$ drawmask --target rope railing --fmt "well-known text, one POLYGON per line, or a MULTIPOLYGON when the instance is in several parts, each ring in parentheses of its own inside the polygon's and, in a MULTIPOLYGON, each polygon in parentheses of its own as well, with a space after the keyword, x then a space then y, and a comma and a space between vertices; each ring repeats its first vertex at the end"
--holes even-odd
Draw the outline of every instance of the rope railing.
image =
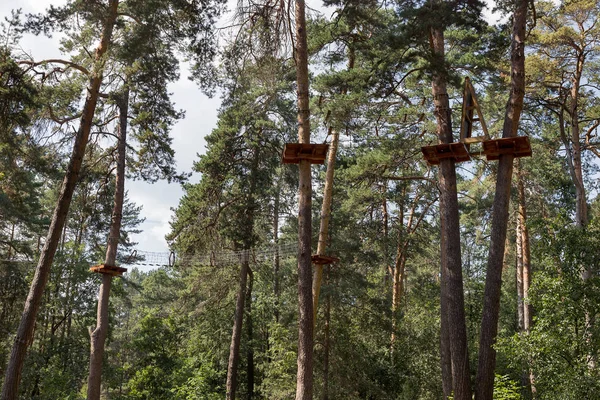
POLYGON ((214 266, 218 267, 238 264, 245 260, 254 263, 266 262, 271 260, 277 255, 281 258, 285 258, 296 255, 298 250, 297 243, 286 243, 274 244, 262 247, 236 251, 224 249, 212 250, 199 255, 188 255, 180 256, 176 253, 172 252, 151 252, 138 250, 134 251, 128 261, 122 264, 133 266, 137 265, 144 266, 172 266, 175 264, 182 265, 184 264, 206 266, 214 266))

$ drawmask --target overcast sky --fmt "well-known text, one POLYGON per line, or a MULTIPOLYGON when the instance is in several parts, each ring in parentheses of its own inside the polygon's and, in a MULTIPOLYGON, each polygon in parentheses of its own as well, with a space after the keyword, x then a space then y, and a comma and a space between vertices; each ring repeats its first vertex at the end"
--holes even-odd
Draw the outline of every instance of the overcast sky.
MULTIPOLYGON (((189 172, 198 154, 205 153, 205 143, 204 138, 217 124, 217 112, 221 102, 218 96, 212 99, 207 98, 187 77, 187 70, 182 68, 180 80, 170 86, 173 100, 178 108, 186 111, 186 117, 175 125, 172 132, 174 150, 175 150, 178 170, 189 172)), ((164 237, 169 231, 169 221, 172 215, 171 209, 176 207, 183 192, 179 185, 162 182, 151 184, 138 181, 127 181, 126 188, 130 199, 139 205, 143 205, 142 215, 146 220, 141 227, 143 233, 135 236, 133 240, 139 243, 137 248, 144 251, 163 252, 169 251, 164 237)), ((22 48, 37 60, 58 56, 58 38, 50 39, 42 36, 36 37, 28 34, 21 43, 22 48)), ((10 16, 10 10, 20 8, 25 12, 43 12, 50 4, 61 5, 65 0, 0 0, 0 17, 10 16)), ((306 3, 322 10, 320 0, 310 0, 306 3)), ((232 9, 237 0, 229 0, 232 9)), ((191 182, 198 181, 198 176, 193 176, 191 182)), ((227 19, 220 23, 227 24, 227 19)))

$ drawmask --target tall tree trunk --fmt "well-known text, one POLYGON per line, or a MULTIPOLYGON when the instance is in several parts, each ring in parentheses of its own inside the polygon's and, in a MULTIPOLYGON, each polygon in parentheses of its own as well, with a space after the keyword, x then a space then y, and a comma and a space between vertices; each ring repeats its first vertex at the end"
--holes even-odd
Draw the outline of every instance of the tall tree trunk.
MULTIPOLYGON (((442 300, 440 306, 440 355, 442 380, 443 400, 448 400, 452 393, 453 382, 452 379, 452 364, 450 346, 450 334, 448 310, 448 302, 444 300, 448 289, 446 287, 448 279, 447 274, 447 269, 443 267, 446 263, 442 258, 441 263, 441 294, 442 300)), ((444 243, 442 243, 440 247, 444 248, 444 243)), ((444 241, 444 237, 442 234, 442 242, 444 241)))
POLYGON ((273 259, 273 278, 274 312, 275 322, 279 323, 280 313, 280 282, 279 278, 280 272, 279 237, 279 219, 280 197, 280 185, 281 179, 278 180, 275 196, 273 212, 273 234, 275 249, 273 259))
POLYGON ((524 302, 523 287, 524 289, 523 280, 523 248, 521 219, 519 215, 517 215, 516 238, 516 278, 517 300, 517 324, 519 332, 524 332, 524 302))
MULTIPOLYGON (((108 266, 116 266, 116 259, 121 230, 123 209, 125 193, 125 171, 128 120, 129 100, 129 90, 127 86, 117 100, 119 112, 119 130, 117 152, 117 162, 114 199, 111 223, 110 227, 104 264, 108 266)), ((87 400, 100 400, 101 386, 102 363, 106 338, 108 333, 109 321, 108 308, 112 275, 103 273, 102 282, 99 291, 99 297, 97 313, 97 326, 90 334, 90 358, 87 393, 87 400)))
MULTIPOLYGON (((330 334, 331 312, 331 295, 328 293, 326 297, 325 308, 325 314, 324 339, 323 350, 324 354, 323 359, 323 389, 322 400, 329 400, 329 375, 330 361, 330 334)), ((328 264, 326 274, 326 280, 327 284, 329 283, 330 273, 330 267, 328 264)))
POLYGON ((76 135, 72 153, 60 191, 56 207, 53 214, 46 240, 44 244, 26 302, 9 360, 2 389, 1 400, 13 400, 17 398, 23 365, 25 360, 27 350, 32 341, 36 318, 45 287, 49 277, 50 269, 67 216, 73 194, 79 175, 93 120, 102 79, 104 65, 103 60, 111 41, 113 28, 117 17, 118 0, 109 0, 107 14, 99 44, 96 50, 94 68, 91 74, 79 127, 76 135))
MULTIPOLYGON (((570 90, 571 103, 569 109, 571 136, 570 140, 571 148, 566 144, 570 158, 569 163, 570 171, 575 188, 576 198, 576 227, 584 230, 587 226, 589 221, 586 190, 584 182, 582 163, 582 153, 580 123, 578 111, 581 82, 585 60, 585 52, 579 52, 577 59, 576 69, 572 80, 572 84, 570 90)), ((595 317, 589 310, 585 310, 585 320, 586 328, 584 329, 586 342, 591 346, 592 338, 592 334, 595 317)), ((593 271, 590 265, 582 265, 581 277, 584 282, 588 281, 593 275, 593 271)), ((592 353, 588 353, 588 365, 590 369, 594 369, 596 365, 596 361, 592 353)))
POLYGON ((387 202, 387 192, 388 184, 386 179, 381 188, 381 191, 383 196, 382 201, 382 219, 383 241, 384 267, 385 271, 384 280, 384 293, 387 292, 388 283, 389 279, 392 274, 392 267, 389 261, 389 216, 387 202))
MULTIPOLYGON (((252 272, 249 265, 250 250, 253 245, 253 237, 255 212, 256 208, 255 194, 260 155, 259 148, 255 146, 249 178, 249 187, 246 200, 245 209, 246 219, 242 221, 244 228, 244 234, 243 253, 241 263, 240 280, 240 284, 236 302, 235 314, 231 340, 227 374, 226 389, 226 399, 234 400, 236 396, 237 384, 237 374, 240 355, 240 349, 246 297, 249 295, 247 284, 248 277, 252 280, 252 272)), ((253 365, 248 367, 253 369, 253 365)), ((263 132, 259 132, 259 137, 262 133, 263 132)))
MULTIPOLYGON (((404 223, 404 207, 405 203, 404 199, 406 195, 406 186, 404 186, 402 192, 402 202, 398 205, 399 210, 398 223, 398 230, 396 252, 392 276, 392 305, 391 309, 392 313, 392 330, 390 344, 390 351, 393 357, 395 347, 397 326, 399 309, 403 288, 404 268, 406 260, 405 247, 405 233, 407 233, 410 223, 405 228, 404 223)), ((409 219, 410 221, 412 218, 412 213, 409 219)), ((412 210, 414 211, 414 202, 412 210)))
MULTIPOLYGON (((457 194, 455 163, 453 159, 445 159, 440 162, 439 174, 441 234, 443 238, 441 242, 442 279, 447 279, 442 283, 441 308, 447 310, 453 391, 455 400, 471 400, 470 374, 464 305, 464 299, 460 242, 459 212, 457 194)), ((433 76, 432 87, 437 123, 438 136, 441 143, 451 143, 453 139, 451 121, 451 112, 446 87, 446 74, 440 71, 435 71, 433 76)), ((430 36, 432 51, 438 61, 438 65, 444 65, 444 35, 441 27, 433 27, 430 36)))
MULTIPOLYGON (((521 265, 521 275, 520 284, 523 286, 521 291, 522 295, 521 305, 522 311, 522 331, 526 336, 530 333, 532 325, 532 317, 531 306, 528 300, 531 281, 531 272, 530 249, 529 234, 527 224, 527 216, 524 177, 520 162, 517 162, 517 177, 518 181, 517 185, 518 195, 518 217, 517 230, 518 246, 520 243, 520 252, 517 252, 520 260, 516 261, 521 265)), ((536 395, 535 376, 531 367, 524 371, 526 378, 526 385, 528 385, 533 397, 536 395)))
POLYGON ((234 400, 236 396, 237 380, 237 373, 239 361, 240 345, 241 341, 243 320, 247 286, 247 279, 249 271, 249 261, 248 252, 244 251, 241 266, 239 282, 239 288, 237 296, 234 322, 230 347, 226 385, 226 400, 234 400))
MULTIPOLYGON (((311 242, 312 237, 311 214, 312 187, 311 176, 311 163, 307 160, 301 160, 299 166, 298 247, 298 273, 299 323, 297 373, 296 400, 312 400, 313 394, 313 352, 314 330, 313 322, 311 242)), ((309 96, 308 71, 308 53, 306 31, 305 4, 304 0, 295 0, 296 39, 295 56, 297 80, 298 120, 298 135, 300 143, 310 143, 309 96)))
MULTIPOLYGON (((319 235, 317 249, 317 255, 325 255, 326 251, 329 231, 329 223, 331 215, 331 209, 333 190, 333 186, 335 163, 339 139, 339 131, 331 129, 332 138, 327 159, 327 169, 323 197, 319 235)), ((324 265, 320 264, 314 265, 313 284, 313 322, 315 326, 317 317, 320 291, 324 265)))
MULTIPOLYGON (((497 337, 504 251, 509 213, 510 194, 514 156, 510 154, 500 155, 496 181, 496 189, 492 212, 492 223, 484 297, 484 302, 481 327, 479 361, 477 373, 476 400, 491 400, 493 397, 496 357, 494 346, 497 337)), ((503 129, 503 137, 516 137, 523 103, 525 85, 525 53, 524 55, 528 0, 516 0, 513 21, 513 26, 511 56, 511 90, 505 114, 503 129)))
MULTIPOLYGON (((326 251, 329 232, 329 223, 331 216, 331 211, 335 165, 339 140, 339 131, 330 127, 329 132, 332 137, 328 154, 326 175, 324 187, 323 200, 321 211, 321 217, 317 250, 317 255, 325 255, 326 251)), ((313 276, 313 323, 316 327, 320 290, 323 272, 323 264, 316 264, 313 276)), ((355 52, 351 46, 348 51, 348 70, 353 70, 355 62, 355 52)), ((348 91, 344 88, 341 92, 343 96, 348 91)))
POLYGON ((255 374, 254 373, 254 359, 253 336, 252 302, 253 278, 252 270, 249 267, 248 272, 248 288, 246 294, 246 321, 248 341, 247 356, 247 400, 251 400, 254 395, 255 374))

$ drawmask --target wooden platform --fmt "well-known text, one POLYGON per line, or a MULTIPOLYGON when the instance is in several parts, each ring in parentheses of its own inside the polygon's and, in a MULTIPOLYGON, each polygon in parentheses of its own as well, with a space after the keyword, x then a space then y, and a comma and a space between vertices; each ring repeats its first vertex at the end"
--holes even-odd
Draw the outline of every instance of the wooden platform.
POLYGON ((452 159, 456 162, 462 162, 471 160, 467 146, 464 143, 458 142, 457 143, 443 144, 421 147, 421 150, 428 164, 433 165, 438 165, 442 159, 452 159))
POLYGON ((316 264, 317 265, 322 265, 331 264, 339 261, 339 258, 331 256, 319 255, 312 255, 311 258, 312 263, 316 264))
POLYGON ((127 271, 127 268, 112 266, 101 264, 93 266, 89 270, 93 272, 107 274, 115 276, 120 276, 125 272, 127 271))
POLYGON ((282 161, 285 164, 297 164, 302 160, 307 160, 311 162, 311 164, 324 164, 325 158, 326 158, 329 146, 328 144, 310 144, 290 143, 286 143, 283 150, 282 161))
POLYGON ((482 144, 483 152, 486 156, 488 161, 493 160, 498 160, 502 154, 513 154, 515 158, 522 157, 528 157, 532 155, 532 151, 529 139, 527 136, 518 136, 520 137, 505 138, 483 141, 482 144))

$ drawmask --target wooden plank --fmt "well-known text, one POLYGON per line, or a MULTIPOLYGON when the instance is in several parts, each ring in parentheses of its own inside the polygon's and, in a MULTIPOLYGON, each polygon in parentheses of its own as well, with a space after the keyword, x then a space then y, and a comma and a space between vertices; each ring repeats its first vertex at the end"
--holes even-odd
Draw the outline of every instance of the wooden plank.
POLYGON ((464 143, 458 142, 457 143, 443 144, 429 146, 425 146, 421 148, 423 154, 427 162, 431 165, 439 165, 440 160, 449 158, 454 160, 456 162, 462 162, 471 160, 468 149, 464 143))
POLYGON ((486 123, 484 118, 476 96, 475 91, 468 77, 466 77, 464 89, 460 132, 460 141, 466 143, 470 143, 468 140, 472 137, 473 123, 475 122, 479 122, 484 134, 482 139, 489 139, 489 136, 486 123), (478 114, 475 118, 475 112, 478 114))
POLYGON ((298 164, 302 160, 307 160, 311 162, 311 164, 324 164, 325 158, 326 158, 329 146, 328 144, 316 144, 286 143, 282 155, 282 162, 285 164, 298 164))
POLYGON ((127 268, 112 266, 101 264, 90 267, 91 272, 107 274, 115 276, 120 276, 125 272, 127 271, 127 268))
POLYGON ((502 154, 513 154, 515 158, 524 157, 528 157, 532 155, 532 151, 529 139, 527 136, 518 136, 520 137, 505 138, 490 140, 482 142, 483 152, 485 154, 488 161, 498 160, 502 154))
POLYGON ((312 263, 319 265, 322 265, 331 264, 339 261, 339 258, 331 256, 321 255, 312 255, 311 257, 312 263))

